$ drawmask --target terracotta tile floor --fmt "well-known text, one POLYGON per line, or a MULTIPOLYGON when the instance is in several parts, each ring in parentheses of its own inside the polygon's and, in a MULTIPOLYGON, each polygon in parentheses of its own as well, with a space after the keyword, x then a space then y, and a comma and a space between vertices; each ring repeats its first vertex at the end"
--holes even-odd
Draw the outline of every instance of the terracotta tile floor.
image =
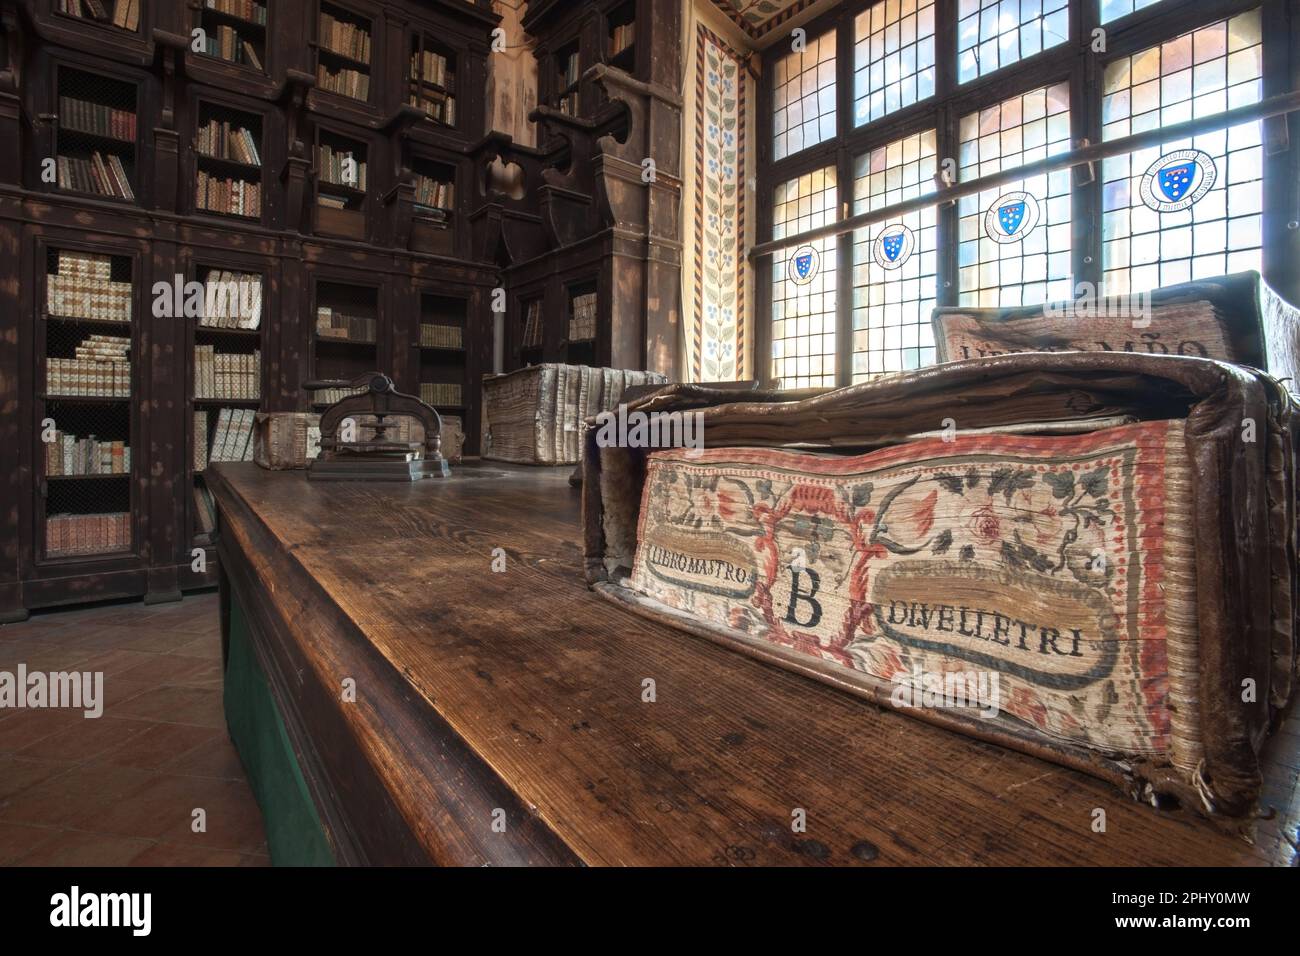
POLYGON ((0 670, 13 672, 21 662, 31 670, 103 671, 105 704, 103 716, 92 720, 73 710, 0 710, 0 865, 118 866, 123 865, 265 865, 269 863, 261 816, 225 728, 222 705, 219 626, 216 593, 189 595, 182 602, 149 607, 137 602, 35 613, 28 622, 0 627, 0 670), (206 811, 206 832, 194 833, 190 824, 195 807, 206 811))

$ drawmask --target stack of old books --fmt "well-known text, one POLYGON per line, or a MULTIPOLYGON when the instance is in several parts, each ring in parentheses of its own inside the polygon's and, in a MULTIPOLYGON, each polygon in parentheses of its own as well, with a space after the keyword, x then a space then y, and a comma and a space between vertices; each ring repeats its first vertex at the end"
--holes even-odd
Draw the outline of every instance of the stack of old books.
POLYGON ((619 420, 659 422, 641 435, 587 431, 584 516, 588 582, 602 595, 638 611, 917 717, 1093 773, 1158 806, 1181 804, 1206 814, 1249 815, 1260 792, 1260 748, 1286 709, 1296 681, 1296 402, 1281 380, 1295 381, 1300 315, 1251 274, 1187 284, 1138 299, 1107 299, 1012 310, 940 309, 933 319, 940 353, 960 360, 806 398, 771 392, 746 396, 698 386, 672 386, 631 404, 619 420))
POLYGON ((583 422, 600 412, 617 408, 626 387, 666 383, 666 377, 657 373, 548 363, 531 366, 506 374, 483 377, 483 457, 510 462, 554 465, 578 463, 582 455, 581 429, 583 422))
POLYGON ((48 315, 104 321, 130 322, 132 286, 131 281, 116 281, 111 278, 111 258, 106 256, 62 250, 57 255, 58 271, 46 275, 46 310, 48 315))
POLYGON ((74 358, 46 358, 47 390, 50 395, 117 398, 130 396, 130 338, 103 334, 91 334, 75 347, 74 358))

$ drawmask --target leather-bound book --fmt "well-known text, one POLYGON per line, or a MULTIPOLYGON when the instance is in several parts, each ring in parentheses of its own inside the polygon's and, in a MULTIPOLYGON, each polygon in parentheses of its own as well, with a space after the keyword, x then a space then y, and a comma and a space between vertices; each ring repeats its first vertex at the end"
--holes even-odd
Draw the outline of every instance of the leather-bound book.
POLYGON ((1294 393, 1300 386, 1300 312, 1275 293, 1255 271, 1168 286, 1146 293, 1093 297, 1086 286, 1075 300, 1023 307, 1005 308, 944 307, 934 310, 932 321, 938 361, 953 361, 1030 351, 1100 351, 1197 356, 1243 364, 1266 371, 1287 383, 1294 393))

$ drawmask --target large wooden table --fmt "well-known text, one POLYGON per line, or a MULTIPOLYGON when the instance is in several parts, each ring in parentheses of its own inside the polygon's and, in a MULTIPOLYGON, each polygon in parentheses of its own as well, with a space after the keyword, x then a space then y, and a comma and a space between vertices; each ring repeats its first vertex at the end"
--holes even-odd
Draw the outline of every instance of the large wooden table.
POLYGON ((220 510, 219 552, 226 600, 238 601, 336 859, 344 863, 535 864, 1255 864, 1295 862, 1300 738, 1293 718, 1268 751, 1267 814, 1243 836, 1182 811, 1157 811, 1083 774, 934 727, 621 610, 586 591, 579 542, 579 493, 565 483, 569 469, 529 469, 485 463, 458 466, 452 479, 406 484, 309 483, 302 472, 267 472, 251 464, 216 465, 207 473, 220 510), (356 703, 341 702, 340 686, 347 676, 356 680, 356 703), (1106 833, 1093 832, 1094 808, 1106 810, 1106 833), (492 572, 494 549, 504 549, 506 571, 492 572), (806 813, 806 832, 791 831, 797 809, 806 813), (643 701, 644 680, 654 680, 654 702, 643 701))

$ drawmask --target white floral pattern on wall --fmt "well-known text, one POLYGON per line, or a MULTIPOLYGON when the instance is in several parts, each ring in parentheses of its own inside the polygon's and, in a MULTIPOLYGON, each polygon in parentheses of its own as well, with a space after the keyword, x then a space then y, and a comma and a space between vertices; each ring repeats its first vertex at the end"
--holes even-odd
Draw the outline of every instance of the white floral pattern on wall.
POLYGON ((695 212, 695 315, 692 354, 694 381, 727 381, 739 379, 743 374, 745 339, 743 249, 744 233, 745 93, 744 56, 700 24, 697 50, 695 212))

